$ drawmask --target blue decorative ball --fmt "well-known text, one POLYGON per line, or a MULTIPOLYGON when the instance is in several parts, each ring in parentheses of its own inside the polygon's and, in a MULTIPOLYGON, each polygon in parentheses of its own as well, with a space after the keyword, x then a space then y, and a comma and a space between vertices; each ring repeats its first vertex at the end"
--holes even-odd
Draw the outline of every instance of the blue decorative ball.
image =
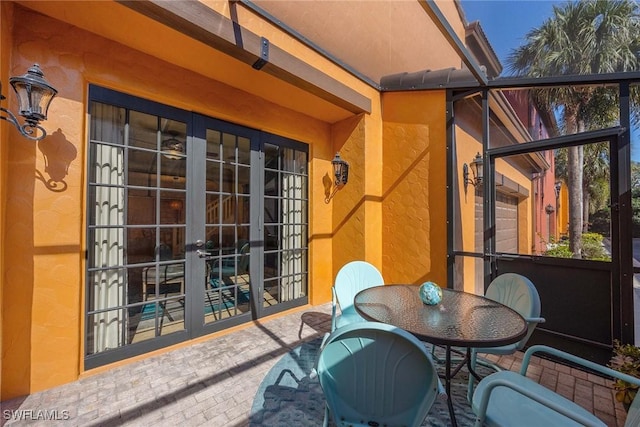
POLYGON ((442 299, 442 291, 440 287, 436 284, 429 281, 422 284, 419 289, 420 297, 423 302, 428 305, 436 305, 440 303, 442 299))

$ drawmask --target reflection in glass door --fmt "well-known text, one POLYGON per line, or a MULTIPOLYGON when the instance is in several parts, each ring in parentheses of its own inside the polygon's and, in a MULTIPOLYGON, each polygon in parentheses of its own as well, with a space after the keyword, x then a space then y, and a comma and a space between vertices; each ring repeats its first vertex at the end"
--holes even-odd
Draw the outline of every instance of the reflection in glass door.
POLYGON ((206 241, 203 257, 206 264, 205 290, 203 303, 204 313, 204 323, 208 324, 250 312, 251 285, 250 274, 250 233, 251 211, 250 207, 251 183, 251 139, 228 131, 206 129, 205 179, 206 189, 204 212, 206 241))
POLYGON ((263 145, 264 159, 264 193, 263 202, 264 232, 263 236, 264 246, 264 257, 263 266, 264 282, 262 307, 266 313, 288 306, 295 301, 306 301, 307 296, 308 258, 307 236, 308 222, 308 174, 307 170, 308 154, 304 145, 269 135, 263 145))
MULTIPOLYGON (((188 114, 151 114, 104 102, 92 101, 89 110, 91 118, 88 169, 87 292, 86 340, 85 351, 89 367, 121 358, 130 346, 186 332, 185 300, 186 288, 185 261, 187 166, 186 145, 188 114)), ((107 91, 92 89, 94 97, 107 97, 107 91)))

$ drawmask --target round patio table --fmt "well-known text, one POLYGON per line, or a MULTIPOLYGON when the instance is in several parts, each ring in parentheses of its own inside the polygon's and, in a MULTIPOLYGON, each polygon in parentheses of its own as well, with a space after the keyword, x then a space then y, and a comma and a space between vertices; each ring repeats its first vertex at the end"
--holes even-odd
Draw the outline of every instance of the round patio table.
POLYGON ((450 381, 466 363, 471 375, 479 378, 470 365, 470 348, 495 347, 510 344, 521 340, 527 334, 527 325, 523 317, 511 308, 490 299, 470 293, 443 288, 442 301, 437 305, 428 305, 423 303, 419 294, 419 285, 385 285, 365 289, 355 295, 354 304, 356 311, 367 320, 387 323, 403 329, 413 334, 419 339, 430 343, 444 346, 446 350, 445 371, 445 385, 452 425, 457 427, 450 395, 450 381), (466 348, 465 359, 451 371, 451 350, 453 346, 466 348))

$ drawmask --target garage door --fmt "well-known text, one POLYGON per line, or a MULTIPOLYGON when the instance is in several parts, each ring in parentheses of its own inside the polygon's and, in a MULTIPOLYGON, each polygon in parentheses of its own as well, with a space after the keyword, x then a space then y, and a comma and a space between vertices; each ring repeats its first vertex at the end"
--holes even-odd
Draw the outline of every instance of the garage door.
MULTIPOLYGON (((518 253, 518 219, 517 210, 518 198, 499 192, 496 193, 496 252, 518 253)), ((476 222, 475 231, 475 248, 476 252, 482 252, 483 242, 483 198, 479 190, 475 197, 476 222)))
POLYGON ((496 252, 518 253, 518 241, 517 198, 497 192, 496 197, 496 252))

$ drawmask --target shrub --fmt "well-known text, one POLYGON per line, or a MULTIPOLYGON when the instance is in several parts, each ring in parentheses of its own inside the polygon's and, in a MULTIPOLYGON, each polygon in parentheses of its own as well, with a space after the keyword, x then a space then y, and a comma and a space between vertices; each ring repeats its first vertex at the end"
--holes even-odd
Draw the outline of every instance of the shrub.
POLYGON ((583 243, 602 244, 603 238, 602 234, 591 232, 587 232, 589 233, 583 233, 582 236, 583 243))
POLYGON ((584 233, 582 236, 582 242, 583 246, 582 251, 582 255, 583 259, 595 260, 610 261, 611 259, 610 254, 608 254, 603 245, 603 235, 596 233, 584 233))
MULTIPOLYGON (((590 260, 611 261, 610 255, 605 249, 603 243, 603 236, 598 233, 582 233, 582 258, 590 260)), ((569 249, 568 239, 563 238, 557 243, 548 244, 546 250, 543 255, 552 257, 565 258, 572 258, 573 254, 569 249)))
POLYGON ((562 258, 572 258, 573 254, 568 247, 568 242, 563 244, 555 244, 544 252, 545 257, 546 256, 562 258))
MULTIPOLYGON (((640 348, 630 344, 622 345, 618 340, 614 340, 614 354, 610 360, 609 367, 615 370, 635 377, 640 378, 640 348)), ((613 383, 616 390, 616 399, 625 405, 629 405, 634 399, 639 387, 618 379, 613 383)))

